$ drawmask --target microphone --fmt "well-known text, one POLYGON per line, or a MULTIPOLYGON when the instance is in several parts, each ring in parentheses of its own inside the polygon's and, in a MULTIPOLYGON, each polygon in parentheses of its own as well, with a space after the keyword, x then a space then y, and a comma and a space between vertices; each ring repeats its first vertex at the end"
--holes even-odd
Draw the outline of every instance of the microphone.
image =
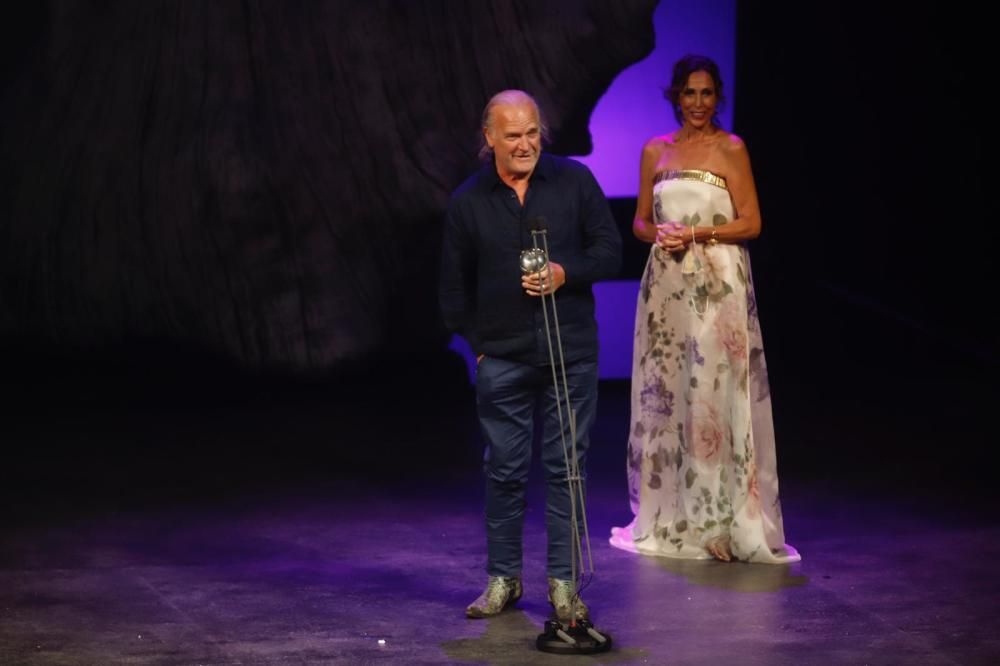
POLYGON ((537 216, 529 219, 528 222, 529 229, 534 233, 545 233, 547 230, 547 219, 543 216, 537 216))

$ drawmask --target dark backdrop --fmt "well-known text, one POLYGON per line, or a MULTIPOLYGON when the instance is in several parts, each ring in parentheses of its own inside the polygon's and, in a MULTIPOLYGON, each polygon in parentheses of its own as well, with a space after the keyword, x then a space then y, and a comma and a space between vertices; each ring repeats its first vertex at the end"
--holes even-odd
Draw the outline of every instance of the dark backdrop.
POLYGON ((783 462, 835 480, 861 476, 888 488, 898 480, 927 492, 948 492, 950 500, 991 482, 1000 343, 996 325, 996 227, 988 198, 995 130, 989 103, 995 77, 986 57, 990 44, 988 27, 970 3, 742 3, 738 11, 738 62, 735 125, 750 147, 764 215, 764 232, 752 249, 783 462))
POLYGON ((588 152, 590 111, 617 73, 653 49, 652 0, 617 2, 470 2, 155 0, 150 2, 55 0, 38 5, 26 2, 5 21, 0 186, 0 334, 62 349, 115 349, 135 341, 181 344, 199 348, 251 369, 323 372, 386 353, 405 355, 443 348, 447 340, 438 318, 435 286, 441 215, 449 194, 477 165, 479 114, 491 93, 515 86, 534 92, 550 122, 553 152, 588 152))
POLYGON ((756 276, 772 317, 779 323, 771 337, 776 350, 862 357, 874 363, 904 365, 985 364, 997 367, 1000 345, 992 314, 996 281, 992 258, 997 234, 986 199, 988 143, 994 134, 987 102, 994 77, 984 58, 988 42, 983 22, 964 4, 806 3, 740 3, 735 124, 751 148, 767 229, 754 248, 755 262, 768 268, 756 276))
MULTIPOLYGON (((348 421, 347 431, 421 440, 444 448, 471 434, 471 399, 461 361, 448 354, 433 300, 439 217, 449 191, 473 168, 478 114, 489 93, 508 86, 536 92, 553 125, 555 153, 587 148, 586 118, 616 73, 652 49, 652 2, 103 2, 61 1, 11 4, 0 29, 2 128, 0 135, 0 324, 7 402, 8 476, 50 482, 53 467, 70 477, 104 480, 129 471, 168 477, 231 468, 233 459, 273 471, 284 464, 321 475, 336 463, 329 451, 366 449, 332 433, 348 421), (441 423, 455 423, 456 432, 432 433, 441 423)), ((735 129, 749 144, 764 213, 764 234, 752 247, 783 469, 790 478, 937 483, 945 476, 963 491, 988 487, 1000 344, 995 325, 994 228, 985 197, 992 132, 986 26, 969 8, 744 2, 739 4, 735 129)), ((615 202, 627 230, 631 202, 615 202)))

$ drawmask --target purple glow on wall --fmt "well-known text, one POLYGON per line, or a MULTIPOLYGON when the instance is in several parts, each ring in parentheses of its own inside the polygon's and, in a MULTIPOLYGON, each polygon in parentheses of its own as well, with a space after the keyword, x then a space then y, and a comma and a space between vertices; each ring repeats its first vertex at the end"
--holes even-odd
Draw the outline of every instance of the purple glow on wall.
POLYGON ((723 127, 730 128, 734 101, 732 93, 735 88, 735 0, 707 0, 696 3, 676 3, 665 0, 655 10, 656 48, 647 58, 621 73, 598 103, 590 119, 593 150, 590 155, 575 157, 590 167, 608 197, 636 197, 640 153, 642 145, 652 136, 669 132, 677 128, 671 107, 661 92, 668 85, 673 63, 686 53, 698 53, 709 56, 718 63, 724 81, 727 103, 720 115, 723 127))
MULTIPOLYGON (((724 81, 727 104, 720 114, 722 126, 730 129, 734 102, 736 13, 735 0, 708 0, 696 3, 675 3, 664 0, 657 8, 654 15, 657 47, 647 58, 621 73, 599 102, 591 117, 590 126, 594 149, 590 155, 576 157, 592 170, 608 197, 633 197, 637 194, 640 150, 643 144, 652 136, 669 132, 677 128, 673 112, 662 91, 668 84, 674 62, 686 53, 697 53, 709 56, 718 63, 724 81)), ((600 340, 600 378, 605 379, 625 379, 631 377, 634 320, 639 281, 616 281, 594 285, 600 340)))
POLYGON ((599 374, 602 379, 613 379, 630 378, 632 369, 632 355, 636 306, 639 290, 639 280, 623 280, 598 283, 594 285, 600 350, 599 355, 599 374))

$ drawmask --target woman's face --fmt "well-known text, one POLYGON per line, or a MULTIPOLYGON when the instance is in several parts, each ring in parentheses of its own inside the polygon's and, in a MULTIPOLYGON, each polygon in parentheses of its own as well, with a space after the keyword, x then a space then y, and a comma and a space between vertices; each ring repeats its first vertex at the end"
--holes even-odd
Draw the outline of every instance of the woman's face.
POLYGON ((684 123, 700 130, 712 121, 718 100, 716 93, 715 84, 710 74, 704 71, 697 71, 690 74, 686 86, 680 91, 679 102, 684 123))

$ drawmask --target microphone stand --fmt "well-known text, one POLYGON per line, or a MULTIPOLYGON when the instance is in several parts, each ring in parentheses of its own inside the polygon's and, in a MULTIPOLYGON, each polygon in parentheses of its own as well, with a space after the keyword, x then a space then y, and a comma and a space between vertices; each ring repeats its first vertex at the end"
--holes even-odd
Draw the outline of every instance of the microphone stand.
POLYGON ((571 601, 570 618, 567 624, 557 619, 546 621, 543 633, 536 638, 536 646, 540 651, 561 654, 592 654, 608 651, 612 644, 611 636, 595 629, 590 621, 576 618, 579 600, 578 567, 580 574, 587 569, 592 576, 594 570, 586 514, 583 481, 577 456, 576 411, 571 407, 566 370, 554 292, 546 294, 553 283, 548 258, 547 232, 541 225, 540 219, 531 231, 532 248, 521 253, 521 266, 523 273, 547 273, 542 280, 541 299, 544 323, 562 444, 570 502, 571 542, 571 574, 575 592, 571 601), (568 423, 570 443, 566 442, 566 427, 568 423), (583 545, 587 546, 585 563, 583 545), (584 527, 581 539, 580 521, 584 527), (553 330, 556 339, 553 345, 553 330), (551 307, 551 324, 549 312, 551 307))

